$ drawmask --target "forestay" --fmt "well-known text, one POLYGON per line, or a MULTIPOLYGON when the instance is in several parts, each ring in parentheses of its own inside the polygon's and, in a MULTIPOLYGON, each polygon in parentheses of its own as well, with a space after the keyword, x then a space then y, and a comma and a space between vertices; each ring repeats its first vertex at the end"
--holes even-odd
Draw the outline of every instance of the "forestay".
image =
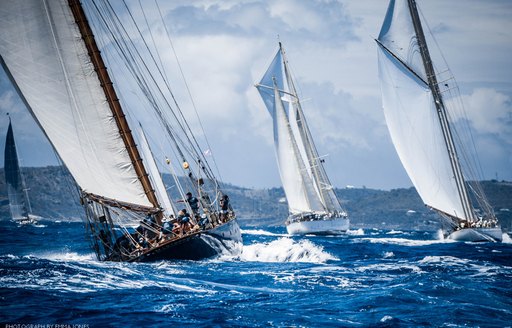
POLYGON ((148 199, 138 178, 110 109, 84 45, 67 1, 63 0, 1 0, 0 5, 0 53, 3 60, 2 64, 10 76, 22 97, 77 182, 84 192, 93 194, 128 203, 145 206, 153 206, 148 199))

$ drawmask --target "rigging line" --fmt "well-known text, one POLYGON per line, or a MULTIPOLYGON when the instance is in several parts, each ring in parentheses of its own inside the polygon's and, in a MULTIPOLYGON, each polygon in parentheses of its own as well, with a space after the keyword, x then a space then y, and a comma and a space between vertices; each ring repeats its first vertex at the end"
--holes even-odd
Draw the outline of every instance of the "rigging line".
MULTIPOLYGON (((159 12, 160 18, 164 27, 170 45, 174 55, 181 75, 185 85, 187 91, 191 101, 192 107, 193 107, 204 137, 204 138, 209 149, 212 149, 206 134, 197 110, 194 99, 192 96, 190 89, 184 74, 183 70, 171 39, 170 33, 164 20, 159 6, 157 0, 154 0, 159 12)), ((220 180, 223 180, 216 162, 215 157, 211 156, 216 170, 220 180)))
POLYGON ((297 126, 301 135, 305 140, 306 144, 305 146, 306 154, 310 166, 311 166, 314 179, 313 180, 320 194, 320 197, 327 209, 334 207, 341 208, 341 204, 334 194, 335 203, 329 192, 321 188, 321 183, 331 185, 331 183, 322 164, 319 160, 319 156, 317 148, 313 141, 310 130, 308 125, 298 96, 297 91, 287 57, 287 55, 280 43, 280 47, 282 54, 283 64, 288 85, 291 92, 297 100, 296 102, 292 103, 292 106, 296 111, 298 115, 297 119, 297 126))
MULTIPOLYGON (((117 31, 118 35, 128 35, 122 24, 115 23, 121 21, 110 5, 109 6, 106 11, 111 13, 111 18, 115 17, 117 21, 110 20, 113 22, 109 25, 105 17, 96 5, 96 1, 93 1, 97 11, 111 35, 119 50, 120 55, 125 58, 125 63, 138 83, 141 90, 151 103, 156 112, 160 115, 161 119, 160 120, 166 129, 169 135, 174 142, 180 153, 182 158, 185 158, 177 145, 179 144, 176 140, 177 136, 173 133, 171 131, 170 127, 166 124, 162 113, 156 104, 157 102, 149 90, 149 83, 144 80, 145 73, 140 70, 138 65, 135 65, 137 62, 133 53, 134 51, 142 62, 148 73, 149 69, 142 59, 142 57, 132 42, 130 43, 135 50, 131 51, 127 42, 124 42, 125 48, 115 36, 113 28, 117 31), (127 55, 126 53, 130 54, 131 60, 127 55), (127 52, 123 51, 124 48, 127 52), (118 28, 120 25, 121 29, 118 28)), ((156 86, 165 102, 169 107, 175 118, 178 119, 158 86, 156 86)), ((184 142, 180 140, 180 144, 184 145, 184 142)), ((152 78, 153 82, 157 85, 156 81, 152 78)), ((129 37, 120 39, 126 39, 131 40, 129 37)))
POLYGON ((166 72, 164 69, 164 67, 160 53, 157 49, 156 43, 154 38, 153 33, 148 20, 142 4, 141 0, 139 0, 139 5, 145 21, 146 25, 151 37, 151 40, 160 64, 160 69, 163 71, 164 75, 162 78, 167 85, 169 83, 167 77, 166 72))
MULTIPOLYGON (((193 145, 190 135, 195 143, 197 148, 200 149, 200 147, 190 127, 184 117, 183 113, 180 108, 168 84, 166 86, 173 99, 177 109, 183 120, 182 123, 175 114, 159 86, 154 77, 150 73, 150 77, 162 97, 164 101, 170 109, 176 119, 177 124, 178 124, 184 133, 190 144, 193 145), (187 129, 183 128, 183 122, 184 122, 187 129)), ((132 20, 151 58, 155 62, 154 57, 150 50, 131 12, 125 2, 123 1, 124 5, 132 20)), ((149 68, 143 59, 138 49, 134 46, 135 53, 137 54, 143 65, 149 73, 149 68)), ((194 148, 191 149, 195 152, 195 157, 203 158, 203 159, 208 167, 208 163, 204 157, 201 152, 194 148)), ((205 169, 203 166, 203 170, 209 177, 209 178, 216 181, 213 177, 213 175, 210 168, 210 172, 205 171, 205 169)), ((121 23, 120 25, 125 32, 125 35, 129 35, 128 34, 121 23)), ((112 11, 115 17, 120 21, 119 18, 113 10, 112 11)), ((157 67, 157 71, 159 72, 161 77, 163 76, 161 71, 157 67)), ((172 133, 168 130, 171 137, 173 137, 172 133)))
MULTIPOLYGON (((153 63, 156 63, 154 56, 149 47, 132 13, 124 0, 122 1, 140 37, 144 44, 149 55, 153 61, 153 63)), ((183 121, 184 122, 180 122, 176 115, 175 117, 179 124, 185 123, 187 127, 189 132, 191 133, 191 129, 188 125, 188 123, 185 119, 183 114, 177 101, 173 94, 169 84, 165 84, 168 90, 171 95, 183 121)), ((140 53, 136 48, 136 51, 147 70, 149 71, 149 69, 145 63, 142 59, 140 53)), ((161 94, 163 97, 163 93, 156 82, 156 80, 151 76, 154 82, 161 94)), ((163 80, 163 74, 157 64, 157 70, 163 80)), ((190 136, 188 136, 187 131, 181 126, 182 130, 186 134, 188 139, 190 140, 190 136)))
MULTIPOLYGON (((459 113, 464 119, 466 123, 464 124, 466 128, 465 131, 470 140, 471 151, 469 151, 461 141, 460 133, 459 129, 453 128, 458 142, 457 147, 462 151, 462 155, 465 159, 466 169, 469 170, 470 177, 475 181, 474 185, 478 191, 474 190, 472 191, 486 203, 482 204, 479 200, 479 204, 493 212, 492 208, 488 201, 481 184, 478 179, 483 180, 483 171, 476 147, 473 133, 471 128, 467 122, 469 121, 465 107, 462 101, 458 84, 450 69, 445 57, 443 53, 440 49, 439 45, 431 29, 420 8, 416 7, 421 15, 423 23, 425 24, 431 37, 446 68, 443 72, 437 74, 448 72, 452 79, 456 87, 453 94, 450 90, 450 95, 458 101, 459 105, 459 113)), ((451 118, 451 113, 447 109, 446 115, 451 118)))
MULTIPOLYGON (((461 98, 458 84, 454 75, 453 75, 444 55, 442 51, 438 51, 438 52, 442 59, 447 69, 441 73, 448 71, 450 74, 454 84, 456 85, 457 91, 456 97, 460 103, 461 111, 462 116, 468 121, 467 113, 464 105, 461 98)), ((475 155, 473 160, 474 162, 473 164, 478 166, 479 174, 483 176, 482 172, 483 172, 479 158, 477 154, 476 147, 472 130, 468 128, 468 133, 470 137, 473 150, 475 155)), ((427 21, 424 17, 422 10, 418 6, 418 10, 423 18, 423 22, 426 26, 433 41, 438 49, 440 49, 439 45, 427 21)))
MULTIPOLYGON (((150 91, 150 87, 145 78, 145 72, 149 73, 149 69, 142 58, 142 57, 132 41, 130 43, 124 41, 124 47, 123 47, 114 33, 113 29, 116 29, 118 35, 120 35, 122 40, 131 40, 128 36, 129 34, 121 23, 119 18, 111 6, 109 6, 111 15, 118 20, 112 22, 110 25, 106 23, 106 19, 100 10, 99 13, 101 17, 102 17, 105 25, 109 31, 119 49, 119 54, 126 59, 125 63, 138 83, 141 90, 151 103, 155 110, 159 110, 156 99, 150 91), (143 65, 146 71, 141 71, 140 67, 137 63, 136 57, 145 65, 143 65), (130 53, 130 58, 125 54, 130 53), (129 43, 132 47, 133 48, 128 47, 129 43), (138 55, 134 56, 134 51, 138 55), (127 52, 123 51, 124 48, 127 52), (122 37, 123 35, 127 38, 122 37)), ((165 101, 165 98, 161 90, 157 88, 165 101)), ((153 77, 152 81, 156 85, 158 85, 153 77)), ((175 113, 172 110, 171 108, 171 113, 175 113)), ((178 117, 174 116, 177 121, 178 117)), ((169 107, 171 106, 166 102, 169 107)), ((158 113, 162 116, 162 113, 158 113)))

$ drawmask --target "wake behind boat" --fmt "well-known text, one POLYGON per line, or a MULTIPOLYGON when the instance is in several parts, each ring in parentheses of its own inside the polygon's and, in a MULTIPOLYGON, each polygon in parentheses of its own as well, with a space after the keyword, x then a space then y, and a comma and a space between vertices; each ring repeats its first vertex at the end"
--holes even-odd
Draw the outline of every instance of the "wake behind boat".
POLYGON ((0 61, 19 95, 48 138, 78 186, 77 195, 85 211, 84 222, 91 239, 91 245, 99 260, 122 261, 147 261, 165 259, 202 259, 222 253, 237 254, 241 252, 241 236, 235 213, 212 170, 196 138, 175 99, 156 54, 150 51, 157 46, 147 44, 143 35, 130 34, 124 23, 137 25, 136 21, 122 20, 110 4, 104 1, 84 2, 94 20, 95 28, 104 30, 99 39, 111 51, 100 52, 81 2, 77 0, 30 0, 24 1, 6 0, 0 2, 0 61), (157 156, 152 151, 141 124, 139 135, 133 135, 134 117, 146 120, 153 139, 158 138, 159 151, 157 156), (171 202, 159 171, 164 167, 169 170, 175 183, 170 187, 181 196, 181 207, 171 202), (115 70, 107 71, 106 62, 122 63, 115 70), (125 111, 133 105, 138 111, 125 111), (139 102, 129 98, 133 92, 139 102))
MULTIPOLYGON (((488 202, 475 174, 478 170, 467 159, 464 173, 460 159, 461 150, 468 149, 461 146, 460 140, 455 140, 454 136, 461 136, 460 130, 455 133, 450 117, 465 114, 458 106, 462 104, 456 83, 448 68, 440 69, 439 62, 434 66, 415 0, 392 0, 389 5, 386 16, 377 40, 379 60, 379 72, 384 112, 391 138, 403 165, 424 203, 442 216, 445 236, 450 239, 464 241, 502 241, 502 232, 492 208, 488 202), (470 184, 466 176, 474 176, 470 184), (477 210, 474 206, 475 202, 480 206, 477 210)), ((471 158, 468 154, 464 154, 463 159, 471 158)))
POLYGON ((279 49, 272 62, 260 82, 256 86, 273 120, 274 141, 277 160, 281 179, 288 203, 290 215, 285 223, 289 234, 323 234, 342 233, 349 229, 349 220, 346 211, 342 208, 324 169, 324 160, 319 155, 310 132, 289 68, 282 45, 279 42, 279 49))

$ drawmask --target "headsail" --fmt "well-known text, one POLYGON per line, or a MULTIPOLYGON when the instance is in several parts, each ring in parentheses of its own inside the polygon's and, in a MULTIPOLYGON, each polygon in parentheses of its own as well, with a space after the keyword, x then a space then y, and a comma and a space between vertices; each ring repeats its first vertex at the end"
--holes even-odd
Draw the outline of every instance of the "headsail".
POLYGON ((11 215, 14 220, 21 220, 28 219, 29 207, 30 207, 24 184, 23 178, 21 174, 19 164, 13 131, 11 122, 10 120, 6 138, 4 164, 5 179, 7 187, 8 196, 11 215))
POLYGON ((172 215, 175 216, 177 211, 174 209, 170 200, 166 189, 159 170, 144 131, 140 125, 138 131, 141 151, 145 165, 148 170, 149 175, 153 185, 155 186, 155 192, 158 199, 164 210, 165 215, 168 217, 172 215))
POLYGON ((33 0, 21 1, 7 0, 0 3, 0 52, 2 59, 2 64, 18 90, 20 95, 44 131, 61 158, 83 191, 104 198, 145 207, 154 207, 145 191, 123 138, 125 132, 120 130, 114 114, 109 107, 106 96, 82 38, 67 0, 51 0, 47 1, 33 0))

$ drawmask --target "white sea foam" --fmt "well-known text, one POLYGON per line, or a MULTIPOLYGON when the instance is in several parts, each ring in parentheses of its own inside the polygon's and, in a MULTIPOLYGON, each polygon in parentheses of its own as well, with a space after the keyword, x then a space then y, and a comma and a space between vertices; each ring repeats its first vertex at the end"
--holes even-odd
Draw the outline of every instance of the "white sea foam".
POLYGON ((390 230, 392 231, 388 231, 386 234, 392 235, 395 234, 402 234, 405 232, 398 230, 390 230))
POLYGON ((502 241, 503 243, 512 244, 512 239, 507 233, 503 233, 502 237, 502 241))
POLYGON ((418 262, 421 264, 435 265, 443 267, 450 267, 451 270, 455 270, 459 269, 468 272, 473 272, 473 277, 483 276, 487 277, 496 275, 502 273, 508 273, 512 267, 508 266, 501 266, 495 265, 491 263, 480 263, 466 259, 463 259, 451 256, 427 256, 418 262))
POLYGON ((433 264, 452 265, 465 265, 469 263, 469 260, 459 258, 451 256, 427 256, 418 262, 421 264, 433 264))
POLYGON ((423 273, 422 269, 416 265, 404 262, 397 262, 395 263, 382 263, 370 264, 365 266, 361 266, 354 269, 357 272, 361 272, 372 271, 381 272, 401 270, 409 270, 415 273, 423 273))
POLYGON ((265 230, 259 229, 252 229, 244 230, 246 229, 241 229, 241 233, 244 234, 249 235, 253 235, 272 236, 289 236, 286 234, 278 234, 270 232, 265 230))
POLYGON ((347 235, 352 236, 361 236, 365 235, 364 231, 361 227, 360 229, 354 230, 347 230, 346 233, 347 235))
POLYGON ((405 246, 425 246, 434 244, 445 243, 456 242, 451 240, 419 240, 400 238, 361 238, 360 241, 367 241, 371 243, 375 243, 390 244, 405 246))
POLYGON ((380 322, 385 322, 393 319, 393 317, 391 316, 385 315, 387 316, 385 316, 382 318, 381 318, 380 322))
POLYGON ((34 254, 33 256, 54 261, 62 261, 66 262, 70 261, 75 262, 86 262, 95 261, 95 256, 93 253, 83 254, 79 254, 75 252, 49 252, 51 253, 34 254))
POLYGON ((338 259, 323 250, 323 247, 316 245, 310 241, 305 239, 299 241, 295 241, 290 238, 283 237, 268 243, 257 243, 250 245, 244 245, 240 260, 244 261, 267 262, 300 262, 323 263, 329 260, 335 260, 338 259))
POLYGON ((384 252, 383 257, 384 258, 390 258, 395 256, 396 255, 392 252, 384 252))

